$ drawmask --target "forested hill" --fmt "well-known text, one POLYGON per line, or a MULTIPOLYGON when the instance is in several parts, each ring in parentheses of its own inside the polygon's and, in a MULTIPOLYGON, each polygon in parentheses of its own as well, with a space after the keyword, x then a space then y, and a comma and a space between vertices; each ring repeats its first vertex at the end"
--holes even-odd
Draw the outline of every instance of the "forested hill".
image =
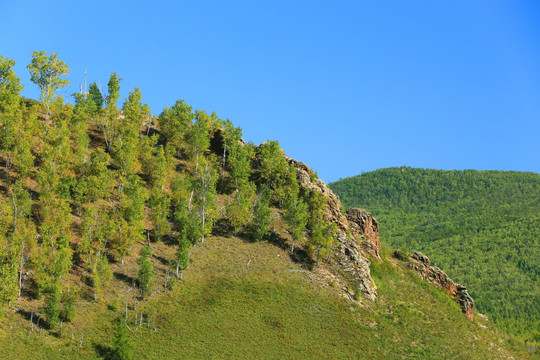
POLYGON ((502 328, 526 341, 540 342, 540 174, 535 173, 467 170, 463 171, 450 171, 403 167, 383 169, 340 180, 328 186, 338 194, 346 207, 365 207, 375 215, 380 223, 382 241, 407 250, 418 249, 430 255, 431 259, 454 279, 466 285, 475 299, 479 311, 485 313, 502 328))

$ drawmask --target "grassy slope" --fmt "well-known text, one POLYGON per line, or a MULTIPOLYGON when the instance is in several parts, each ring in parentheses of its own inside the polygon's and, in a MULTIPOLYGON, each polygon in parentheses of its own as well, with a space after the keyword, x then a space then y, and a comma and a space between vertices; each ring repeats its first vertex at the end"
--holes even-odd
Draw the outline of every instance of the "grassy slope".
MULTIPOLYGON (((389 259, 383 264, 373 264, 373 275, 381 293, 378 300, 367 308, 352 305, 349 301, 337 295, 336 290, 310 273, 301 272, 302 266, 292 261, 284 249, 266 242, 254 244, 235 238, 210 237, 204 244, 196 246, 192 253, 192 263, 185 273, 185 280, 171 291, 152 296, 148 303, 138 306, 137 312, 150 313, 150 329, 145 316, 144 326, 137 330, 133 324, 134 310, 130 299, 129 321, 135 358, 157 359, 168 358, 198 358, 281 359, 326 358, 330 359, 369 358, 492 359, 505 358, 511 353, 518 358, 526 358, 527 354, 519 354, 489 323, 477 316, 474 322, 468 321, 461 313, 457 305, 435 288, 421 281, 401 264, 397 266, 389 259)), ((3 357, 8 359, 77 358, 94 358, 106 355, 111 342, 112 320, 124 311, 122 303, 116 312, 106 305, 121 297, 128 284, 116 279, 106 301, 95 303, 79 300, 77 318, 60 335, 46 331, 29 333, 30 323, 17 313, 7 312, 0 326, 0 345, 3 357), (82 347, 78 349, 82 332, 85 336, 82 347)))

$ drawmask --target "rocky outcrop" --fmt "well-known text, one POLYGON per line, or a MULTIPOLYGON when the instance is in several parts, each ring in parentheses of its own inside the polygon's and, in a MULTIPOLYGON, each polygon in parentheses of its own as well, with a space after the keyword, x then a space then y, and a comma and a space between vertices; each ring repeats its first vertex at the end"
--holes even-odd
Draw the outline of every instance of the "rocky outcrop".
POLYGON ((312 191, 319 191, 326 199, 328 203, 324 219, 337 224, 339 230, 337 236, 338 243, 335 248, 332 261, 336 263, 346 277, 355 281, 359 292, 367 299, 373 301, 377 295, 376 286, 370 275, 370 262, 366 256, 366 252, 379 259, 380 242, 378 236, 378 224, 371 214, 363 210, 355 209, 351 213, 350 219, 341 212, 342 207, 339 197, 330 190, 323 181, 315 176, 312 169, 305 164, 289 157, 285 156, 288 162, 296 168, 300 187, 312 191), (365 246, 359 246, 365 242, 365 246))
POLYGON ((382 261, 380 254, 381 245, 379 235, 379 227, 378 223, 372 214, 362 209, 352 208, 346 211, 346 217, 349 223, 349 227, 351 232, 360 242, 364 252, 368 253, 378 261, 382 261))
POLYGON ((313 170, 306 165, 306 164, 286 156, 285 155, 286 160, 296 168, 297 172, 297 176, 300 187, 311 191, 315 190, 321 193, 327 200, 327 210, 324 218, 329 221, 337 224, 340 230, 347 232, 349 228, 347 219, 341 211, 342 207, 339 197, 329 189, 323 181, 315 176, 313 170))
POLYGON ((360 249, 356 241, 349 238, 345 233, 340 231, 337 236, 338 244, 334 252, 334 261, 338 264, 340 269, 345 273, 347 277, 354 279, 357 283, 357 290, 367 299, 371 301, 375 301, 377 294, 377 289, 375 284, 371 277, 370 270, 370 262, 365 255, 360 249))
MULTIPOLYGON (((452 280, 439 268, 431 265, 430 259, 422 253, 415 251, 411 256, 411 261, 409 267, 413 269, 421 277, 437 287, 444 289, 460 306, 463 312, 469 319, 473 320, 473 314, 474 302, 472 298, 468 293, 466 287, 456 283, 452 280)), ((394 255, 399 259, 399 254, 394 255)))

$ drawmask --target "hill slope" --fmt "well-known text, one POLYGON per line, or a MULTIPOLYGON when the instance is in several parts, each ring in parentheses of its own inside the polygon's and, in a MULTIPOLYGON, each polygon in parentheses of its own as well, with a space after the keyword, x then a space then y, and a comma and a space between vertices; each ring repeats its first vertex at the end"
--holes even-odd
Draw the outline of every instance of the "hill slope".
MULTIPOLYGON (((193 261, 184 275, 184 281, 168 292, 152 296, 147 304, 140 303, 135 311, 133 297, 129 297, 129 338, 133 345, 134 358, 158 359, 169 358, 205 359, 212 358, 265 359, 347 359, 356 358, 399 359, 405 358, 454 359, 489 359, 528 358, 528 354, 517 351, 511 343, 486 320, 477 316, 472 323, 461 312, 457 305, 439 290, 420 279, 402 263, 388 257, 386 250, 381 254, 385 262, 372 264, 372 273, 380 292, 376 302, 359 306, 338 295, 333 280, 325 280, 323 268, 310 270, 290 258, 288 251, 271 242, 255 243, 231 237, 211 237, 193 249, 193 261), (150 315, 150 327, 145 314, 143 324, 138 329, 133 318, 142 312, 150 315)), ((117 278, 110 286, 117 291, 108 295, 109 299, 120 299, 120 307, 116 310, 104 303, 80 302, 81 309, 73 324, 66 325, 62 333, 47 330, 30 332, 30 323, 18 314, 7 312, 0 328, 0 344, 5 359, 75 358, 106 357, 112 344, 111 335, 114 331, 113 320, 118 316, 124 316, 125 290, 129 287, 117 278), (84 333, 84 339, 79 349, 81 337, 84 333)))
POLYGON ((3 358, 132 358, 186 358, 401 358, 406 357, 507 358, 517 350, 483 318, 475 316, 472 323, 449 297, 410 272, 408 262, 389 258, 380 247, 377 225, 370 213, 358 210, 344 216, 340 201, 308 166, 286 156, 275 140, 256 146, 241 140, 241 130, 213 113, 193 109, 181 99, 155 117, 142 100, 142 92, 136 87, 119 108, 120 77, 113 72, 105 95, 94 82, 88 94, 74 94, 74 106, 53 95, 64 83, 67 66, 55 56, 35 51, 30 69, 40 77, 32 77, 42 91, 42 103, 20 98, 21 83, 11 68, 15 62, 0 56, 0 290, 0 343, 3 358), (371 276, 369 253, 374 262, 371 276))
POLYGON ((394 246, 406 249, 419 249, 429 255, 433 262, 445 270, 451 277, 467 286, 476 303, 479 311, 487 314, 502 328, 526 341, 539 343, 540 339, 540 251, 540 175, 533 173, 467 170, 463 171, 449 171, 417 169, 403 167, 382 169, 338 181, 329 185, 340 197, 346 207, 364 207, 370 209, 381 224, 381 239, 394 246))

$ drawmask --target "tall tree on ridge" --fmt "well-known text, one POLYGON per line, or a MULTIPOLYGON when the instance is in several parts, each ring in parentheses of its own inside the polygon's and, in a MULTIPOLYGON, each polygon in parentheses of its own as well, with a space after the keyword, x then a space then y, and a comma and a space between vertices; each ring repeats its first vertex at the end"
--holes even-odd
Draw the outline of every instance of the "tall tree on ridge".
POLYGON ((29 70, 31 77, 31 81, 39 86, 41 93, 40 98, 43 102, 46 108, 47 116, 50 116, 50 103, 58 96, 54 93, 59 89, 70 84, 69 80, 61 78, 68 74, 70 70, 68 66, 63 61, 58 59, 58 55, 53 52, 48 57, 45 51, 34 51, 32 55, 32 61, 27 67, 29 70))

